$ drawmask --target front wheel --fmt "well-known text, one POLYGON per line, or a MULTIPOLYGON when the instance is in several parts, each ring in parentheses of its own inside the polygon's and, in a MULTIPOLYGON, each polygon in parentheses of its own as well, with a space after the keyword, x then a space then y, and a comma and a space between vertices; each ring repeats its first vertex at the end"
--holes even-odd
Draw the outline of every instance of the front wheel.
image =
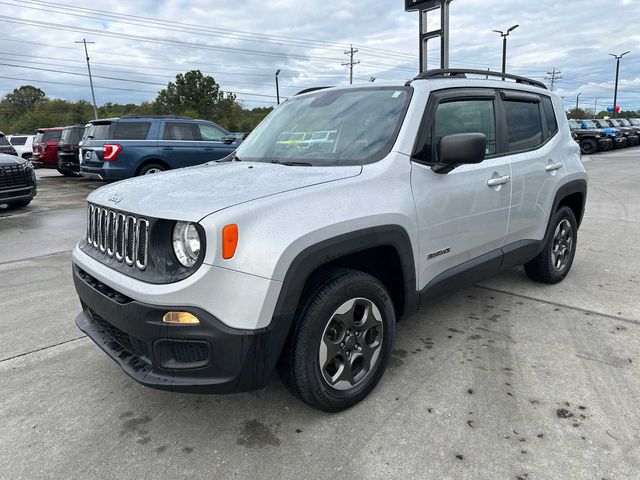
POLYGON ((546 244, 542 252, 536 257, 524 266, 526 273, 532 280, 543 283, 556 284, 563 280, 570 271, 575 255, 577 243, 577 222, 573 211, 568 207, 564 206, 558 210, 552 220, 552 228, 546 244))
POLYGON ((298 321, 279 364, 279 371, 284 383, 293 394, 312 407, 329 412, 336 412, 349 408, 364 399, 375 387, 384 373, 393 345, 395 330, 395 313, 391 298, 384 286, 374 276, 358 271, 337 269, 328 272, 311 288, 307 289, 301 304, 298 321))

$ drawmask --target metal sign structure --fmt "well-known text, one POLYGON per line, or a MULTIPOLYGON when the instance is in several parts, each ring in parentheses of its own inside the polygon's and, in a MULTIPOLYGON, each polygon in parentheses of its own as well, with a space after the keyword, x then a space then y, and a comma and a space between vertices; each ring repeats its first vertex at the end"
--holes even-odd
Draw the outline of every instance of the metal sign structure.
POLYGON ((445 69, 449 67, 449 7, 452 0, 405 0, 405 11, 419 11, 420 19, 419 45, 420 47, 420 73, 426 71, 428 66, 428 41, 434 38, 440 38, 440 68, 445 69), (427 31, 428 25, 428 18, 429 12, 432 12, 440 10, 440 29, 431 31, 427 31))

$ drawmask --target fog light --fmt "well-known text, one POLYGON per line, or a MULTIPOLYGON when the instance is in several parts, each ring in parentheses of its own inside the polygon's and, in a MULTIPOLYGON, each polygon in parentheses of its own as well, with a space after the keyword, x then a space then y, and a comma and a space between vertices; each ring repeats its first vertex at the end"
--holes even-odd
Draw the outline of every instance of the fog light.
POLYGON ((163 322, 171 324, 189 324, 194 325, 200 323, 198 318, 194 315, 188 312, 167 312, 163 317, 163 322))

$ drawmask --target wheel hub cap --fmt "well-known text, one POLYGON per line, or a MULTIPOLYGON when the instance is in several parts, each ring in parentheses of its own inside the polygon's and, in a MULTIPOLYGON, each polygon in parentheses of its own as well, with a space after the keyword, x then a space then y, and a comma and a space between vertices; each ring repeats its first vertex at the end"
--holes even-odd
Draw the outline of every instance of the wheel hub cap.
POLYGON ((319 351, 319 363, 324 380, 333 388, 339 390, 348 390, 361 383, 375 367, 381 351, 383 327, 382 316, 378 308, 372 301, 364 298, 354 298, 344 303, 333 313, 324 329, 319 351))
POLYGON ((573 229, 570 222, 566 219, 563 219, 558 225, 554 233, 553 244, 551 254, 551 258, 553 267, 556 271, 561 272, 565 269, 571 257, 573 246, 573 229))

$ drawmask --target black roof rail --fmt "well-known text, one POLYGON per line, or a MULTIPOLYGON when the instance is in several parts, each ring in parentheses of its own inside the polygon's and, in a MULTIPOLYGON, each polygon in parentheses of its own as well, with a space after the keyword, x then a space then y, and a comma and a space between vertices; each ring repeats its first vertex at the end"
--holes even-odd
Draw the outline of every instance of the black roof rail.
POLYGON ((116 118, 166 118, 175 119, 194 120, 190 117, 181 116, 175 115, 150 115, 130 114, 126 114, 116 118))
POLYGON ((415 77, 414 80, 442 78, 467 78, 467 74, 484 76, 488 79, 490 77, 498 77, 502 79, 508 79, 515 80, 516 83, 524 84, 541 88, 546 90, 547 86, 542 82, 528 78, 511 74, 484 70, 470 69, 436 69, 426 71, 415 77))
POLYGON ((315 91, 331 88, 333 88, 330 86, 322 86, 318 87, 312 87, 305 89, 302 90, 296 93, 294 96, 296 96, 308 93, 315 91))

